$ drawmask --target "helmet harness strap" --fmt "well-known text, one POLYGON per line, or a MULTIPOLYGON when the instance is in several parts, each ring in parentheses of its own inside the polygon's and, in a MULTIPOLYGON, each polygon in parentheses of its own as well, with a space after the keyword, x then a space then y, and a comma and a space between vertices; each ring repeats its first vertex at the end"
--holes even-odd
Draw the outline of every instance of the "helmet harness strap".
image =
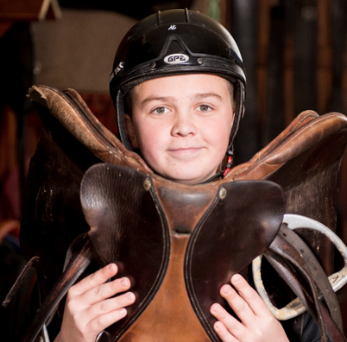
POLYGON ((121 91, 122 90, 118 90, 116 97, 116 110, 118 131, 122 142, 126 148, 130 151, 132 151, 133 150, 127 134, 126 132, 126 128, 124 114, 124 104, 123 95, 121 91))

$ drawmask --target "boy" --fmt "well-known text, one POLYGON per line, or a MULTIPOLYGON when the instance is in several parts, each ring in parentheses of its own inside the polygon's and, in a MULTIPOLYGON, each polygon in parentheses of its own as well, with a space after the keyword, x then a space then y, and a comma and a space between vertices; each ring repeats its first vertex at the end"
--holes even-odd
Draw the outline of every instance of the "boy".
MULTIPOLYGON (((237 47, 229 33, 215 21, 201 14, 185 10, 172 10, 150 16, 139 23, 126 35, 117 52, 110 84, 111 94, 115 102, 119 132, 123 144, 129 149, 139 150, 143 158, 156 173, 171 180, 192 185, 210 181, 227 173, 232 163, 232 145, 244 108, 244 97, 246 80, 241 57, 237 47), (219 172, 225 153, 227 157, 226 169, 219 172)), ((100 339, 102 331, 127 315, 126 307, 135 302, 135 294, 128 291, 131 283, 127 277, 106 282, 117 274, 117 265, 111 264, 82 280, 70 289, 67 298, 62 326, 54 342, 81 341, 93 342, 100 339)), ((226 300, 240 320, 233 317, 217 304, 211 305, 211 313, 218 319, 214 327, 222 341, 289 341, 280 323, 274 318, 258 295, 240 275, 234 275, 231 280, 233 287, 227 284, 222 287, 220 293, 226 300)))

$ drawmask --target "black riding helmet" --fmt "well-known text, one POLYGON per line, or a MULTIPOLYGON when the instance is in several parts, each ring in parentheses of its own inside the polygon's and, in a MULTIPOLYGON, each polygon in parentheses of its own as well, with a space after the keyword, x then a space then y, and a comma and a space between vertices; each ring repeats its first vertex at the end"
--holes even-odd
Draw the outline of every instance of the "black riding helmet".
POLYGON ((132 150, 125 128, 124 113, 124 97, 134 86, 147 80, 161 77, 184 74, 203 73, 217 75, 226 79, 232 83, 234 87, 236 106, 235 117, 228 148, 226 152, 229 157, 227 168, 231 166, 233 148, 232 144, 238 129, 240 120, 244 112, 246 77, 242 57, 234 40, 228 31, 218 22, 203 14, 185 9, 170 10, 154 14, 142 20, 130 29, 121 42, 116 54, 110 79, 110 91, 116 110, 118 129, 121 141, 127 149, 132 150))

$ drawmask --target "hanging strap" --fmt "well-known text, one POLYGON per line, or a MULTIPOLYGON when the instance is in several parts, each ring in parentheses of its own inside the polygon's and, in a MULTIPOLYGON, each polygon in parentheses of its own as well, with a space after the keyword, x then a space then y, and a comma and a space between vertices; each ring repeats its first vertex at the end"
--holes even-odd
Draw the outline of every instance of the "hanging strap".
POLYGON ((32 267, 35 267, 35 263, 36 265, 39 260, 39 256, 34 256, 28 261, 17 278, 1 305, 3 307, 7 307, 11 301, 12 299, 21 287, 24 281, 27 277, 32 267))
POLYGON ((47 321, 49 320, 51 316, 55 311, 60 302, 70 288, 87 268, 91 261, 92 257, 89 240, 87 240, 80 251, 73 256, 69 264, 58 280, 55 287, 51 290, 38 310, 30 327, 24 338, 23 337, 22 342, 34 342, 47 321))
POLYGON ((284 225, 282 225, 280 232, 276 237, 268 250, 264 255, 269 262, 292 290, 300 299, 307 308, 309 312, 319 325, 322 341, 340 342, 346 340, 341 331, 342 327, 342 322, 336 299, 330 285, 326 283, 326 276, 322 269, 318 267, 316 262, 312 262, 312 258, 315 259, 312 253, 299 236, 284 225), (319 299, 320 293, 326 303, 327 309, 319 299))

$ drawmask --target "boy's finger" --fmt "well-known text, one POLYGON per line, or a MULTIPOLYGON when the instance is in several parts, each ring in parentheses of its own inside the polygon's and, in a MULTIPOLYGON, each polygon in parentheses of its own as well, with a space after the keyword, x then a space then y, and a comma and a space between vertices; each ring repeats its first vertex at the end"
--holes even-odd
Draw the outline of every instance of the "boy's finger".
POLYGON ((92 274, 86 277, 73 286, 71 288, 69 292, 71 295, 75 296, 83 293, 95 287, 104 283, 109 279, 117 274, 118 270, 118 268, 116 264, 112 263, 104 267, 92 274))
POLYGON ((134 303, 136 298, 135 297, 134 293, 130 292, 129 292, 98 302, 91 306, 85 313, 88 317, 90 317, 87 321, 91 318, 92 318, 103 315, 116 310, 119 310, 130 305, 134 303))
POLYGON ((223 342, 236 342, 238 341, 228 330, 222 322, 217 321, 214 325, 214 328, 216 332, 220 338, 223 342))
POLYGON ((111 325, 116 322, 123 318, 127 315, 127 311, 125 308, 121 308, 107 313, 100 316, 96 317, 90 321, 88 325, 89 325, 88 329, 96 335, 100 332, 104 330, 111 325))
POLYGON ((248 283, 241 275, 235 274, 231 279, 232 284, 247 304, 251 311, 257 316, 262 316, 269 313, 269 311, 267 307, 259 295, 248 283))
POLYGON ((122 278, 113 280, 113 281, 102 284, 95 287, 87 291, 76 298, 74 305, 79 305, 78 303, 89 306, 102 301, 111 297, 119 293, 127 291, 131 286, 129 278, 124 277, 122 278))
POLYGON ((243 323, 247 320, 250 321, 254 318, 254 314, 246 300, 239 295, 230 285, 224 285, 221 289, 220 293, 222 297, 224 297, 227 301, 229 305, 233 310, 237 316, 243 323))
POLYGON ((216 303, 212 305, 210 310, 213 315, 223 324, 223 326, 219 325, 216 325, 221 328, 219 332, 217 330, 215 331, 219 334, 222 333, 224 337, 225 333, 223 327, 226 328, 236 339, 238 336, 242 336, 245 332, 245 327, 234 317, 230 314, 220 305, 216 303))

